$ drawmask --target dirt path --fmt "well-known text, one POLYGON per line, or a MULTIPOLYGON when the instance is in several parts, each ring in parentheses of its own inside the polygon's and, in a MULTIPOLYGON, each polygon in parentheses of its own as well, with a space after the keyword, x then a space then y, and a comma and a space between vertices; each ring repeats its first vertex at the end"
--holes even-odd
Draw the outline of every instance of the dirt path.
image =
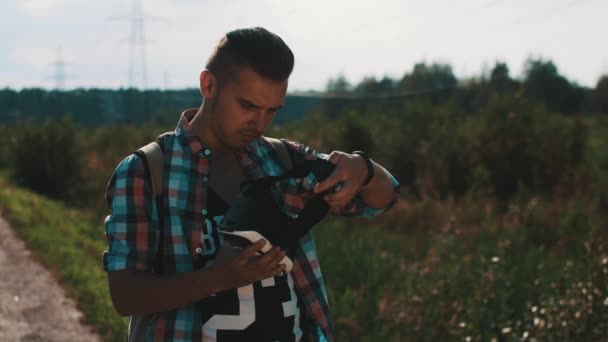
POLYGON ((100 341, 100 337, 93 333, 91 328, 87 327, 80 323, 82 315, 76 308, 74 301, 66 297, 66 293, 59 285, 51 273, 30 257, 30 253, 9 227, 7 222, 0 217, 0 341, 100 341))

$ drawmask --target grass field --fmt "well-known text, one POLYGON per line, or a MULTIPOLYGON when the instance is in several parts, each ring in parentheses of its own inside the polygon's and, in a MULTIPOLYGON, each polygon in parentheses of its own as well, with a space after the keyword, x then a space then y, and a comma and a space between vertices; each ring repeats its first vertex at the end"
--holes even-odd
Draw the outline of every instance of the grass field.
MULTIPOLYGON (((606 222, 594 221, 583 201, 556 204, 530 203, 525 207, 514 207, 499 220, 490 209, 484 210, 479 201, 458 204, 420 203, 398 208, 396 212, 380 220, 331 219, 314 229, 328 289, 338 340, 376 341, 381 340, 418 340, 461 339, 488 340, 494 338, 518 339, 527 336, 541 339, 570 340, 588 337, 594 339, 608 336, 608 294, 605 281, 608 270, 608 247, 606 222), (401 217, 403 209, 407 211, 408 218, 401 217), (444 222, 443 213, 450 214, 444 222)), ((102 219, 67 208, 60 204, 24 190, 12 187, 1 178, 0 209, 40 260, 54 271, 85 313, 86 321, 98 328, 108 341, 123 340, 127 321, 115 314, 109 299, 105 275, 101 268, 100 256, 105 246, 102 219)))

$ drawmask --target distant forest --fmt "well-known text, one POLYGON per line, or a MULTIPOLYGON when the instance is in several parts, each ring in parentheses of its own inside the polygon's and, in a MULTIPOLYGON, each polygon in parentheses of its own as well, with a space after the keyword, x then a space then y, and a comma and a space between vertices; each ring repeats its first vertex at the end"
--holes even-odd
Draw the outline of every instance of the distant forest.
MULTIPOLYGON (((12 124, 23 121, 70 118, 73 122, 86 126, 95 126, 120 123, 131 124, 137 124, 150 123, 164 126, 175 123, 181 112, 185 109, 200 106, 202 99, 198 89, 171 90, 153 90, 121 89, 116 90, 106 89, 78 89, 66 91, 48 90, 37 88, 31 88, 18 91, 10 89, 0 90, 0 124, 12 124)), ((309 97, 287 96, 285 106, 285 115, 281 115, 275 123, 280 123, 301 117, 307 112, 318 107, 321 98, 309 97)))
MULTIPOLYGON (((608 113, 608 75, 601 76, 594 88, 582 87, 564 77, 551 60, 531 59, 526 62, 524 74, 520 79, 512 77, 506 64, 498 61, 488 74, 468 79, 458 79, 454 74, 451 65, 418 63, 400 79, 367 77, 356 84, 351 84, 343 75, 330 79, 324 92, 291 93, 287 95, 284 107, 273 123, 280 124, 300 119, 312 112, 321 112, 329 116, 338 116, 353 111, 361 112, 363 107, 369 106, 391 108, 402 108, 408 104, 422 103, 426 105, 449 105, 452 111, 462 114, 474 113, 490 101, 494 94, 511 94, 544 106, 547 111, 573 115, 584 112, 608 113)), ((23 121, 70 118, 76 123, 86 126, 97 126, 106 124, 125 123, 135 124, 154 123, 161 125, 173 124, 178 114, 185 109, 199 106, 202 100, 198 89, 171 90, 103 89, 46 90, 38 88, 15 90, 7 88, 0 90, 0 124, 11 124, 23 121)))

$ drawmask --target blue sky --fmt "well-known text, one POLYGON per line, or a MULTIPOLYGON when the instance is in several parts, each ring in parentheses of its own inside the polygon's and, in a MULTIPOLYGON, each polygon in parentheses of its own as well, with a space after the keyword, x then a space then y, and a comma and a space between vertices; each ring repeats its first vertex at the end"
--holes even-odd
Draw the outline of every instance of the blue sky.
MULTIPOLYGON (((594 86, 600 76, 608 73, 608 0, 462 0, 458 1, 436 0, 419 1, 397 0, 358 1, 352 0, 141 0, 145 20, 147 83, 148 88, 174 88, 197 87, 198 76, 213 46, 224 33, 237 27, 262 26, 280 35, 294 51, 296 63, 289 90, 323 89, 328 79, 342 73, 354 84, 366 76, 398 78, 420 61, 449 63, 459 78, 479 75, 499 60, 507 62, 513 76, 520 76, 525 60, 530 56, 552 59, 562 74, 581 85, 594 86)), ((65 88, 86 87, 118 88, 128 85, 130 22, 119 17, 129 17, 132 0, 2 0, 0 7, 0 87, 55 87, 56 63, 59 59, 59 47, 65 66, 65 88)), ((142 72, 134 72, 133 84, 143 86, 142 72)), ((139 45, 134 54, 136 61, 140 61, 139 45)))

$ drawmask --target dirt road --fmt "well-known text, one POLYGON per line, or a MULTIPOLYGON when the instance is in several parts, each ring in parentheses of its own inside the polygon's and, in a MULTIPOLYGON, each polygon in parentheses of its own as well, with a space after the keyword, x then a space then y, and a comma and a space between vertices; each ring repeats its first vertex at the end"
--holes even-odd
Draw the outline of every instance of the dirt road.
POLYGON ((66 293, 59 285, 52 274, 31 258, 29 251, 25 249, 24 243, 16 237, 6 221, 0 217, 0 341, 100 341, 99 337, 89 328, 80 323, 82 315, 76 308, 74 301, 66 297, 66 293))

